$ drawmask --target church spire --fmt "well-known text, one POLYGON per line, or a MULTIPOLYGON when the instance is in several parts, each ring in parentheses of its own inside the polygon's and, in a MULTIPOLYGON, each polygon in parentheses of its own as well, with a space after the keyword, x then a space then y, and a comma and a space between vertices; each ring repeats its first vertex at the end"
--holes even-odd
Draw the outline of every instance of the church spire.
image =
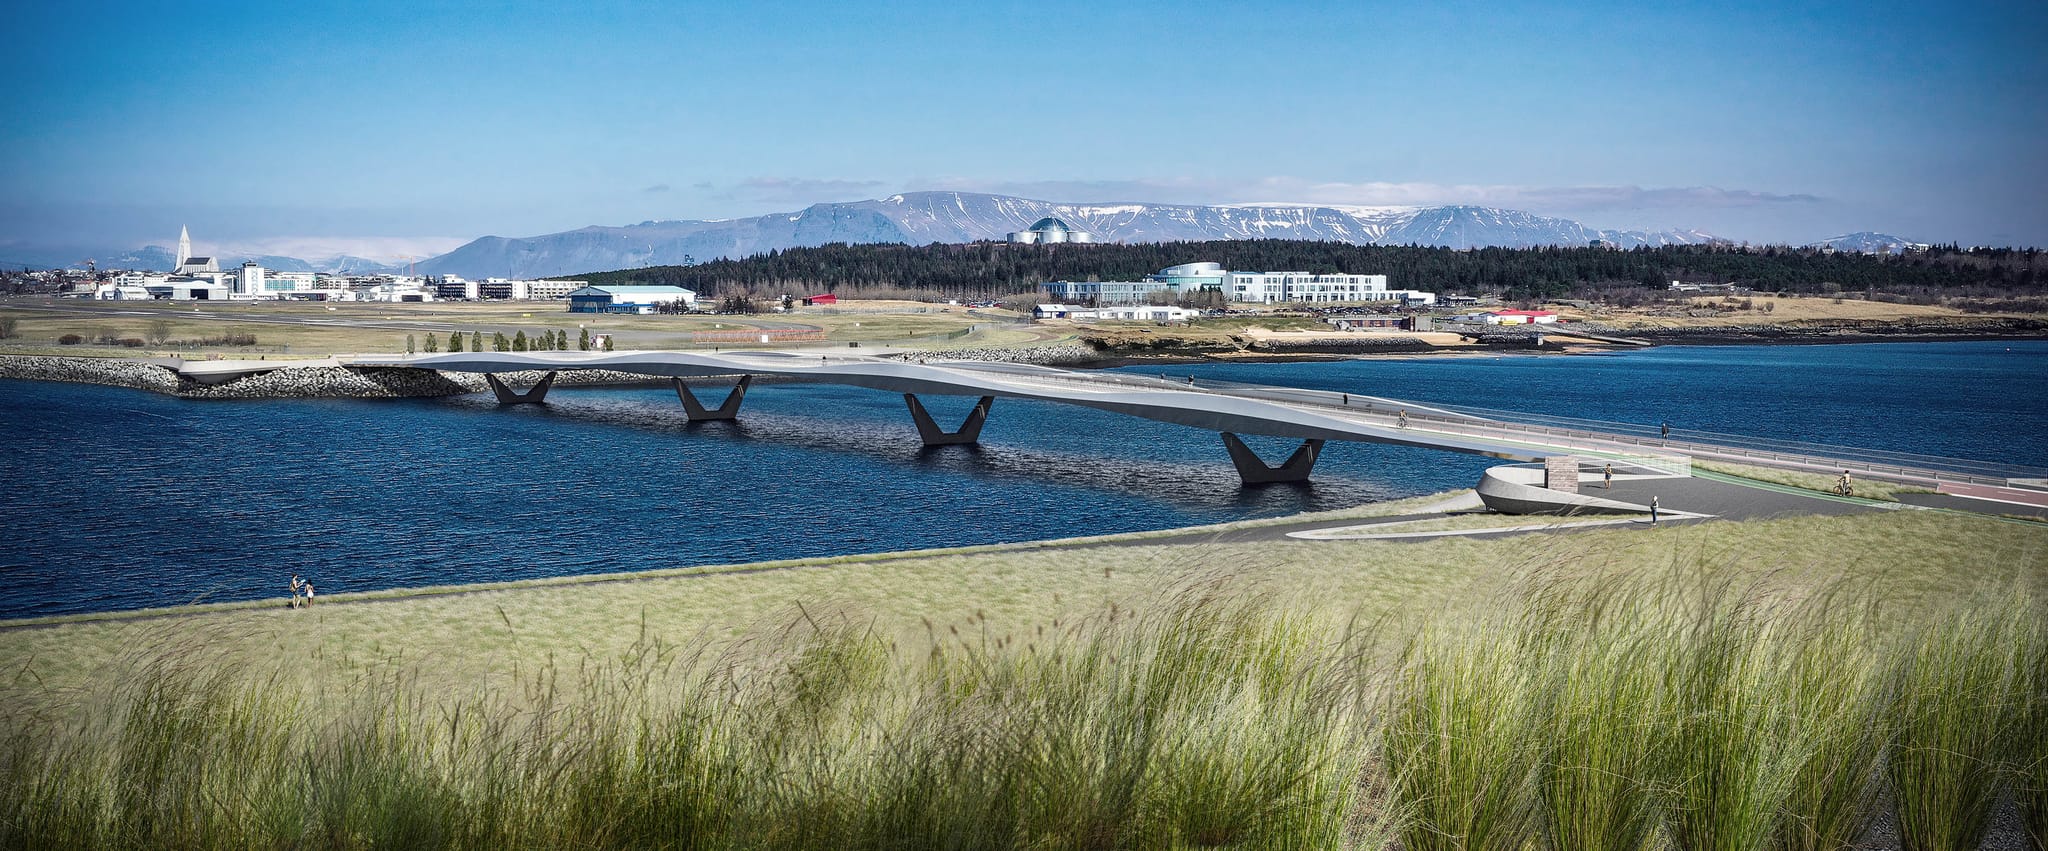
POLYGON ((192 255, 191 242, 188 228, 181 225, 181 233, 178 245, 176 266, 181 267, 185 265, 192 255))

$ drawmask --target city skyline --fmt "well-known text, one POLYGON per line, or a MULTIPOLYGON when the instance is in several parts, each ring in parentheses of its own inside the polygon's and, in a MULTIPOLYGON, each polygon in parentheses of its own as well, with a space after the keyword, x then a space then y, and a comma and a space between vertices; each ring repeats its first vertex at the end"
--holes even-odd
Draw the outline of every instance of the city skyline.
POLYGON ((1606 229, 1697 229, 1735 240, 1802 242, 1868 229, 1936 243, 2048 245, 2048 155, 2042 152, 2048 63, 2027 42, 2048 24, 2037 5, 1979 3, 1928 12, 1908 5, 1742 4, 1648 10, 1587 4, 1425 9, 1274 4, 1251 10, 1146 3, 1000 10, 903 3, 881 11, 801 3, 772 6, 438 7, 374 4, 336 9, 214 3, 170 12, 135 3, 18 10, 23 47, 1 58, 20 117, 0 134, 0 251, 154 245, 187 224, 228 253, 431 255, 484 235, 525 236, 651 219, 728 219, 918 190, 988 191, 1060 202, 1474 204, 1565 217, 1606 229))

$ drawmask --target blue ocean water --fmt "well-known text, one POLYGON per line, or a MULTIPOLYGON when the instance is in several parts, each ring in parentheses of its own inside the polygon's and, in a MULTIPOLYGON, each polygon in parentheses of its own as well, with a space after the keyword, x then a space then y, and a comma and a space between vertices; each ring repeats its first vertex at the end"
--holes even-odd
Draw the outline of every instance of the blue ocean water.
MULTIPOLYGON (((1311 485, 1240 489, 1217 435, 1080 408, 999 399, 978 447, 921 448, 899 395, 852 388, 785 384, 755 385, 738 423, 687 424, 667 388, 556 389, 546 406, 500 408, 484 395, 434 400, 191 401, 98 386, 0 380, 0 510, 9 521, 0 559, 0 618, 282 596, 292 572, 311 577, 325 593, 1001 542, 1150 529, 1315 510, 1470 486, 1492 459, 1383 445, 1331 444, 1311 485)), ((1634 422, 2048 466, 2046 342, 1777 347, 1662 348, 1608 356, 1471 358, 1174 366, 1169 373, 1634 422)), ((964 415, 972 399, 926 400, 941 423, 964 415)), ((1250 438, 1256 448, 1278 460, 1290 443, 1250 438)))

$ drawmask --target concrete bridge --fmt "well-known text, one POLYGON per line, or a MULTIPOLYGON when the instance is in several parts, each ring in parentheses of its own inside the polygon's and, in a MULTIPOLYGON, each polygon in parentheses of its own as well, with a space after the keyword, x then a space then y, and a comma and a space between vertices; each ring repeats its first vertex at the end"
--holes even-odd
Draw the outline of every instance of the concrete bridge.
MULTIPOLYGON (((1958 482, 2011 487, 2010 479, 1900 464, 1884 470, 1864 459, 1788 455, 1749 448, 1579 428, 1536 425, 1388 398, 1335 392, 1225 384, 1017 364, 767 351, 633 351, 629 352, 476 352, 406 355, 342 355, 329 362, 342 367, 396 367, 485 374, 501 404, 542 403, 560 370, 604 370, 672 379, 686 416, 694 421, 738 418, 753 376, 860 387, 902 394, 921 439, 928 446, 974 443, 998 399, 1017 398, 1080 406, 1215 432, 1245 485, 1307 481, 1326 441, 1375 442, 1452 451, 1548 465, 1492 468, 1477 486, 1481 496, 1498 511, 1647 512, 1647 508, 1577 493, 1575 481, 1582 465, 1632 476, 1689 476, 1692 456, 1765 466, 1832 472, 1853 468, 1878 477, 1911 482, 1958 482), (934 421, 918 397, 933 395, 979 397, 964 424, 950 429, 934 421), (1238 436, 1245 434, 1300 439, 1302 445, 1278 466, 1263 461, 1238 436), (735 376, 734 389, 716 406, 706 405, 680 378, 735 376), (506 384, 497 373, 544 372, 543 379, 522 391, 506 384)), ((208 383, 297 364, 241 361, 189 364, 208 383)))

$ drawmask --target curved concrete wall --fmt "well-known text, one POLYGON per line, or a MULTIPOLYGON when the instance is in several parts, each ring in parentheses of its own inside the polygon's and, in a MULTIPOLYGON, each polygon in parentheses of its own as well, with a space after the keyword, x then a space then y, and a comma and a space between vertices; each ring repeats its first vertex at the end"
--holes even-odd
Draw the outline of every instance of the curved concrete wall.
POLYGON ((1551 514, 1570 515, 1593 514, 1647 514, 1651 510, 1647 506, 1552 490, 1542 487, 1545 471, 1539 467, 1504 465, 1490 468, 1484 472, 1476 490, 1481 499, 1488 508, 1504 514, 1551 514))

